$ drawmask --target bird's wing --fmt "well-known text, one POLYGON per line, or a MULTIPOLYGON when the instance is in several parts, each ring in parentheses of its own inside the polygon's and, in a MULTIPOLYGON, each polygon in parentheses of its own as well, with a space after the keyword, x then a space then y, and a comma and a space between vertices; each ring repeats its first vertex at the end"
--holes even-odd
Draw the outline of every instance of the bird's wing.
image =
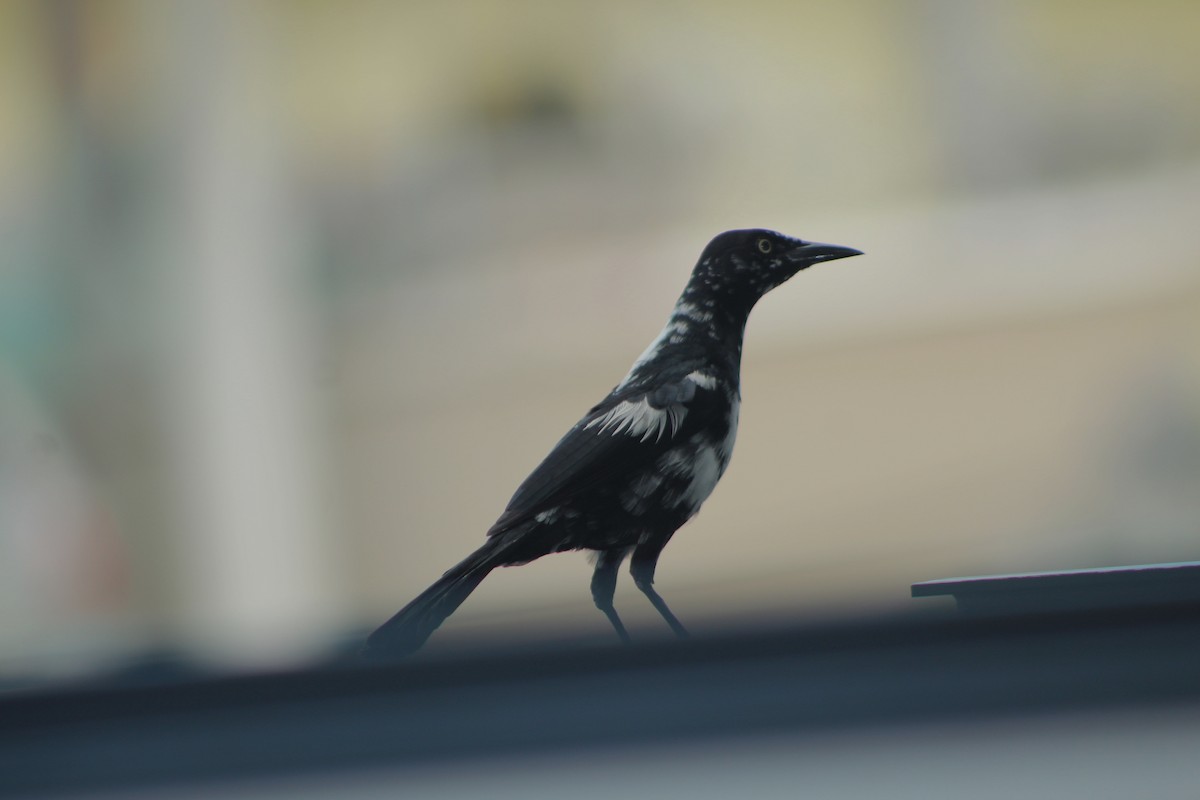
POLYGON ((542 462, 517 489, 504 512, 490 530, 489 535, 501 533, 545 510, 555 507, 566 498, 576 496, 610 479, 632 473, 655 460, 672 445, 708 424, 722 409, 720 393, 710 381, 697 382, 689 376, 677 379, 615 392, 596 406, 565 435, 542 462))

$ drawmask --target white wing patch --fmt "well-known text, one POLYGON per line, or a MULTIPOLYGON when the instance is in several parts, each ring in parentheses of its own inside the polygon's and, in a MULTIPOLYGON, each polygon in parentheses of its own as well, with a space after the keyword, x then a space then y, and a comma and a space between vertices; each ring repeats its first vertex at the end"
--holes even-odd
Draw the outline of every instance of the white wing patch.
POLYGON ((610 433, 614 435, 623 433, 640 438, 644 442, 653 438, 657 442, 669 431, 669 436, 674 436, 680 428, 687 413, 686 407, 679 404, 673 404, 661 409, 652 407, 646 397, 635 401, 624 400, 604 414, 592 420, 585 425, 584 430, 598 426, 598 433, 610 433))

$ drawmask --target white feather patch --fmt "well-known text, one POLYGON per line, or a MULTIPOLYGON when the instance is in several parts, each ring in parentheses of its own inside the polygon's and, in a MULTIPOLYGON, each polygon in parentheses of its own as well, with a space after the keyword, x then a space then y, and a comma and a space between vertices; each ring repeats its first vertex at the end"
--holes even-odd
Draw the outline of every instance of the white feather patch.
MULTIPOLYGON (((703 308, 681 299, 676 305, 664 328, 635 361, 619 385, 624 386, 631 380, 641 367, 657 358, 662 351, 664 345, 681 343, 686 340, 686 333, 697 333, 693 329, 693 325, 708 326, 714 315, 710 308, 703 308)), ((705 304, 711 304, 713 300, 705 300, 705 304)), ((710 329, 708 334, 713 335, 710 329)))
POLYGON ((723 472, 723 467, 714 448, 702 446, 698 450, 692 463, 692 480, 681 496, 681 501, 687 505, 692 514, 696 513, 715 488, 723 472))
POLYGON ((658 441, 669 430, 669 435, 674 436, 678 431, 687 413, 686 407, 676 404, 661 409, 652 407, 646 397, 636 401, 622 401, 604 414, 592 420, 585 425, 584 430, 598 426, 598 433, 625 434, 638 437, 644 442, 652 438, 658 441))
POLYGON ((676 305, 672 315, 674 317, 685 317, 701 323, 706 323, 712 320, 713 316, 713 311, 703 309, 692 303, 680 300, 676 305))
POLYGON ((737 435, 740 412, 740 398, 735 395, 732 399, 728 417, 728 430, 725 438, 719 445, 718 456, 721 461, 722 471, 727 467, 731 458, 737 435))
POLYGON ((636 360, 618 386, 624 386, 629 382, 642 366, 655 359, 660 352, 664 344, 668 343, 671 338, 677 332, 671 320, 636 360))
POLYGON ((666 504, 673 507, 684 506, 688 517, 696 514, 702 504, 712 492, 720 478, 724 467, 719 454, 713 446, 702 443, 702 437, 696 436, 689 441, 697 446, 693 448, 677 448, 666 453, 658 462, 659 469, 666 474, 687 478, 687 483, 677 491, 673 492, 663 499, 666 504))
POLYGON ((535 521, 544 524, 552 524, 556 522, 560 515, 560 507, 553 507, 535 515, 535 521))

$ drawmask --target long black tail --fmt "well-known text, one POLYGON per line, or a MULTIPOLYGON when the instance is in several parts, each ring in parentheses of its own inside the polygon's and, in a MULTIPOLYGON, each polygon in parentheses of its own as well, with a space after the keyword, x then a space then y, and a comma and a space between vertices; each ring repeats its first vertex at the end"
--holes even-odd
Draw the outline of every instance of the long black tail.
POLYGON ((406 656, 418 650, 435 630, 457 609, 492 570, 503 563, 499 557, 503 547, 497 538, 490 538, 483 546, 448 571, 438 580, 367 637, 364 654, 370 657, 396 658, 406 656))

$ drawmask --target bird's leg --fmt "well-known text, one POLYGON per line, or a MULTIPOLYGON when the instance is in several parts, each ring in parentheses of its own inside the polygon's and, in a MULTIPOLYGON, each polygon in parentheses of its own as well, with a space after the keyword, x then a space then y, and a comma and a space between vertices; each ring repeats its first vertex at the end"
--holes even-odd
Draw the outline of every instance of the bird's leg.
POLYGON ((664 600, 653 587, 655 570, 658 557, 666 543, 665 540, 656 546, 649 543, 640 544, 635 550, 631 562, 630 572, 638 589, 646 596, 678 637, 687 638, 688 632, 669 608, 664 600))
POLYGON ((595 606, 605 614, 623 643, 630 644, 630 637, 616 611, 613 603, 619 567, 626 554, 625 550, 598 551, 591 586, 591 590, 595 606))

